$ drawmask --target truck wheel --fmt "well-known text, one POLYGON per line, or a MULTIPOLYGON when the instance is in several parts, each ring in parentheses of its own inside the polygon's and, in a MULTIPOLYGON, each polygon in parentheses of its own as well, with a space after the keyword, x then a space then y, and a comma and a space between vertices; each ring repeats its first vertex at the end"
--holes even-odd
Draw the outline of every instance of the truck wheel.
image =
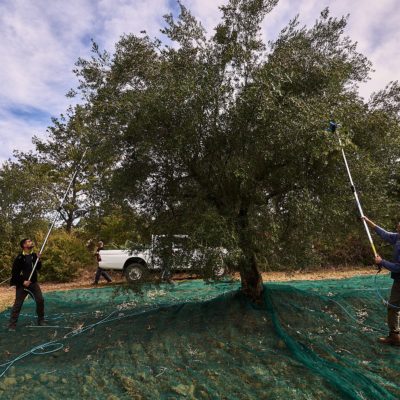
POLYGON ((133 263, 128 265, 125 269, 124 273, 126 278, 128 282, 137 282, 143 280, 146 274, 146 267, 141 264, 137 263, 133 263))
POLYGON ((219 278, 223 277, 226 273, 226 269, 224 265, 222 264, 223 265, 218 265, 213 268, 213 276, 217 278, 219 278))

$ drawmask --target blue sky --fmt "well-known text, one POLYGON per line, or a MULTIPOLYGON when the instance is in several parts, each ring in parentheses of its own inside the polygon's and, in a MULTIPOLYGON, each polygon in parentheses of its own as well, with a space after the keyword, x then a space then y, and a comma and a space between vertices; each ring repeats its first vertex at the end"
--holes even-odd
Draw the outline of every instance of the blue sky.
MULTIPOLYGON (((71 101, 64 94, 78 84, 72 70, 78 57, 89 57, 92 38, 110 52, 121 34, 145 30, 152 36, 158 36, 163 23, 162 15, 176 10, 176 2, 172 0, 65 0, 0 0, 0 162, 10 158, 14 149, 26 151, 33 148, 31 139, 33 135, 44 137, 51 118, 64 112, 71 101)), ((329 5, 332 15, 338 16, 351 14, 347 34, 358 43, 358 49, 372 61, 375 70, 370 81, 360 87, 360 93, 367 98, 374 91, 383 88, 389 81, 399 79, 400 47, 400 14, 398 10, 398 0, 366 1, 361 0, 280 0, 279 4, 266 19, 263 26, 264 40, 273 39, 295 14, 300 14, 300 22, 309 25, 313 23, 323 8, 329 5)), ((218 4, 224 4, 224 0, 182 0, 210 33, 219 20, 218 4)))

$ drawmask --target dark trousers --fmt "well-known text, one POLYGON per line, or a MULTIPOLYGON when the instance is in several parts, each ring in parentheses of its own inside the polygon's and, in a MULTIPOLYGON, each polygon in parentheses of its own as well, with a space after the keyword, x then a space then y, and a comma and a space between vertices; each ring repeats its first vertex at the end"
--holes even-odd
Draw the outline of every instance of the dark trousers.
POLYGON ((99 280, 101 276, 102 276, 109 282, 113 281, 112 280, 109 274, 99 267, 98 266, 95 276, 95 283, 98 283, 99 280))
POLYGON ((162 271, 161 276, 162 281, 165 281, 170 282, 171 280, 172 274, 170 266, 170 262, 164 262, 162 267, 162 271))
POLYGON ((16 324, 24 301, 27 295, 30 294, 32 295, 36 303, 36 312, 39 320, 44 320, 44 301, 42 293, 39 285, 36 281, 35 283, 31 283, 31 285, 25 291, 25 287, 16 287, 16 296, 15 301, 13 307, 11 311, 10 324, 16 324))
POLYGON ((394 280, 389 301, 390 304, 395 307, 388 305, 388 316, 387 320, 390 333, 400 334, 400 280, 394 280))

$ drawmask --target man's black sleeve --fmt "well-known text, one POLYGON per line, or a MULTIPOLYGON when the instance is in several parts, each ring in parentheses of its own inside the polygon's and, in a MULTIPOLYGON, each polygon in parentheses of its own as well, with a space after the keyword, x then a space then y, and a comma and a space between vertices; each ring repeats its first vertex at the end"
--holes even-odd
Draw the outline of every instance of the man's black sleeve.
POLYGON ((21 260, 20 256, 17 256, 13 263, 11 280, 10 281, 10 286, 19 286, 23 285, 23 278, 21 275, 21 271, 22 269, 21 264, 21 260))

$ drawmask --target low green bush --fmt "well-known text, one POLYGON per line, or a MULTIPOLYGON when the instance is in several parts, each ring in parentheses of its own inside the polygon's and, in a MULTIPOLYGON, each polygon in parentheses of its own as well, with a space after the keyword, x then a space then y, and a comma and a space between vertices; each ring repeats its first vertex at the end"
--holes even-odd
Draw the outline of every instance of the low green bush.
MULTIPOLYGON (((43 266, 40 272, 41 281, 65 282, 77 277, 80 269, 94 264, 94 257, 88 250, 83 242, 72 234, 69 234, 62 230, 53 232, 42 257, 43 266)), ((37 242, 42 243, 45 235, 41 233, 37 235, 37 242)))

